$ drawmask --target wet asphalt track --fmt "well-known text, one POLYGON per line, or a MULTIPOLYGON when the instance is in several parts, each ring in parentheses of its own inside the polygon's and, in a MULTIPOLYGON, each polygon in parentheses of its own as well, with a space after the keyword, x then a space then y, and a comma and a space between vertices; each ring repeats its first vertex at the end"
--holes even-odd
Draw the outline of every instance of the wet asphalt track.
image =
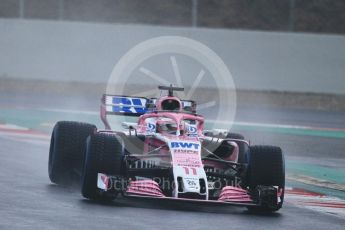
MULTIPOLYGON (((121 198, 109 204, 95 203, 82 198, 78 188, 66 188, 50 184, 47 171, 48 151, 49 145, 17 141, 0 136, 0 229, 132 229, 250 229, 333 229, 344 229, 345 219, 330 215, 294 206, 287 199, 283 208, 278 213, 267 215, 261 215, 250 213, 244 208, 227 206, 203 206, 195 204, 190 204, 145 200, 130 200, 121 198)), ((282 147, 288 160, 296 158, 311 161, 322 162, 333 167, 344 167, 344 139, 265 133, 247 131, 243 133, 255 144, 274 144, 282 147)), ((269 109, 264 110, 256 110, 255 116, 263 122, 274 119, 278 122, 295 123, 307 125, 332 126, 343 125, 343 113, 315 113, 311 111, 287 110, 273 111, 269 109), (270 114, 271 118, 266 115, 270 114)), ((240 118, 249 120, 253 119, 245 114, 254 114, 244 108, 238 112, 240 118)))
POLYGON ((48 146, 39 146, 0 138, 0 167, 1 171, 0 176, 0 229, 128 229, 263 229, 305 229, 309 228, 316 229, 343 229, 344 219, 292 206, 287 202, 283 209, 278 213, 267 215, 257 215, 247 212, 244 208, 224 206, 204 206, 179 203, 138 200, 130 200, 120 199, 110 204, 101 204, 92 202, 82 198, 77 188, 64 188, 50 183, 47 174, 47 158, 48 146))

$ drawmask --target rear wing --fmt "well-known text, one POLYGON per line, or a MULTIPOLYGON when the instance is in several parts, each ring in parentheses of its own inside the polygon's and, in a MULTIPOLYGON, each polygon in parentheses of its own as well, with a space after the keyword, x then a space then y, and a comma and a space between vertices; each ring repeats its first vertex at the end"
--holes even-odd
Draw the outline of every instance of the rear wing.
POLYGON ((105 113, 107 114, 114 115, 135 116, 139 116, 144 114, 148 111, 147 106, 148 99, 143 97, 117 96, 119 95, 103 95, 102 102, 103 107, 104 105, 105 113))
MULTIPOLYGON (((138 117, 148 112, 155 111, 155 106, 157 99, 155 98, 150 98, 130 96, 118 95, 111 95, 105 94, 102 96, 101 111, 101 118, 106 127, 106 129, 110 129, 107 119, 107 115, 137 116, 138 117)), ((196 105, 195 101, 189 100, 181 100, 182 104, 183 110, 189 112, 196 113, 196 105)))

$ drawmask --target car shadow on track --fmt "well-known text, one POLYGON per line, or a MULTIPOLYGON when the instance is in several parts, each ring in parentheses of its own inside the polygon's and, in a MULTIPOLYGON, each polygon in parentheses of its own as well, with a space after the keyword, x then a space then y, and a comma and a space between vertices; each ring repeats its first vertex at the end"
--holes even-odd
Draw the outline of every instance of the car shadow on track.
POLYGON ((165 200, 150 198, 144 198, 124 197, 120 196, 113 201, 96 201, 90 200, 83 198, 80 192, 80 187, 76 185, 66 187, 53 184, 49 184, 47 187, 48 192, 56 197, 56 196, 60 197, 65 200, 68 195, 68 200, 75 199, 82 208, 120 208, 124 207, 129 208, 143 209, 158 210, 169 210, 185 212, 199 212, 204 213, 225 214, 254 216, 258 216, 273 218, 277 218, 282 217, 282 214, 278 212, 276 213, 266 213, 250 211, 245 207, 241 207, 233 206, 225 204, 208 204, 202 203, 181 201, 171 200, 165 200))
POLYGON ((120 197, 111 202, 105 202, 93 201, 85 199, 81 199, 80 202, 83 205, 91 205, 111 207, 124 207, 145 209, 158 210, 168 210, 188 212, 197 212, 208 213, 221 214, 244 215, 251 215, 267 217, 274 218, 278 218, 282 216, 281 213, 266 213, 250 211, 245 207, 240 207, 223 204, 207 204, 203 203, 178 201, 168 200, 159 200, 147 198, 128 198, 120 197))

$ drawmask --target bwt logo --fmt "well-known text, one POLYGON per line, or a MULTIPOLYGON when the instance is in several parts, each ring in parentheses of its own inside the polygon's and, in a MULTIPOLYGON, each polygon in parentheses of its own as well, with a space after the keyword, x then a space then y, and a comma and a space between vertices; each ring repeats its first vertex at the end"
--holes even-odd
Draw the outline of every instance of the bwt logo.
POLYGON ((196 143, 180 142, 171 142, 171 148, 184 148, 191 149, 193 148, 197 150, 198 149, 199 149, 200 144, 196 143))

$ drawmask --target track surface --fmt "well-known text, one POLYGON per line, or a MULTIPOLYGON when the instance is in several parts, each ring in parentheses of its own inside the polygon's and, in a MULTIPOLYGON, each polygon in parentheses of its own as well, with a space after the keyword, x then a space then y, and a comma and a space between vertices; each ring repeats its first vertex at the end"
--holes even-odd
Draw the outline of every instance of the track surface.
MULTIPOLYGON (((82 198, 78 188, 65 188, 51 184, 48 177, 47 168, 49 142, 47 138, 43 141, 23 140, 0 134, 0 229, 74 229, 207 229, 308 229, 343 229, 345 218, 308 209, 298 206, 287 197, 284 207, 277 213, 269 215, 261 215, 250 213, 243 208, 224 206, 202 206, 194 204, 190 204, 156 201, 119 199, 110 204, 95 203, 82 198)), ((306 162, 332 169, 343 169, 345 148, 343 139, 308 136, 297 136, 285 134, 265 133, 254 131, 245 131, 244 134, 255 144, 273 144, 281 146, 285 152, 288 163, 293 161, 306 162)), ((238 119, 249 121, 256 117, 255 121, 284 123, 294 125, 317 125, 321 127, 338 127, 344 124, 344 113, 320 113, 312 111, 296 110, 249 109, 243 108, 238 111, 238 119), (245 114, 254 114, 256 114, 251 116, 245 114)), ((28 113, 18 123, 32 123, 35 112, 25 109, 15 109, 19 115, 28 113)), ((55 115, 61 119, 70 118, 62 113, 55 115)), ((0 120, 11 119, 2 114, 0 120)), ((29 104, 23 103, 27 106, 36 107, 29 104)), ((45 108, 50 106, 42 104, 45 108)))
POLYGON ((65 188, 51 184, 47 176, 47 159, 48 145, 42 146, 0 138, 1 147, 0 152, 0 166, 1 170, 0 179, 0 200, 1 204, 0 215, 0 229, 48 229, 170 229, 250 229, 254 228, 265 229, 305 229, 311 227, 315 229, 343 229, 344 219, 296 207, 292 205, 287 201, 283 209, 278 213, 270 215, 254 215, 242 208, 213 206, 203 207, 197 205, 179 204, 168 202, 157 202, 125 200, 121 199, 110 204, 93 203, 82 198, 78 189, 70 188, 65 188))

